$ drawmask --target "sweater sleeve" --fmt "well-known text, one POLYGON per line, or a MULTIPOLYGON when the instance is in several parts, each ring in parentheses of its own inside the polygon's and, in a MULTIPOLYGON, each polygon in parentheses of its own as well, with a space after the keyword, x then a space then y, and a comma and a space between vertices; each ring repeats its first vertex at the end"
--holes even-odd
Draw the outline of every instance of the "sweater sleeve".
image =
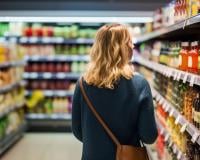
POLYGON ((139 135, 141 141, 147 144, 152 144, 156 139, 158 135, 158 133, 156 125, 154 112, 153 101, 150 87, 147 81, 144 78, 143 83, 144 81, 143 86, 144 86, 141 95, 140 93, 139 104, 140 110, 138 127, 139 135))
POLYGON ((82 133, 81 118, 81 93, 79 85, 79 82, 77 82, 73 98, 72 107, 72 131, 74 135, 78 140, 82 141, 82 133))

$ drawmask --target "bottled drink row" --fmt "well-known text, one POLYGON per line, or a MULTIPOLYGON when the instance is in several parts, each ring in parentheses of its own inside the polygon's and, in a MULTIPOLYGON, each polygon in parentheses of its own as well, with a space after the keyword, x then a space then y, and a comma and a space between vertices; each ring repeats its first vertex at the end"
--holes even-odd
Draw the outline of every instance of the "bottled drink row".
POLYGON ((1 140, 7 135, 8 135, 14 131, 16 131, 23 122, 24 118, 24 113, 23 109, 20 109, 14 112, 12 112, 5 116, 1 118, 0 119, 0 140, 1 140))
POLYGON ((75 38, 93 38, 96 31, 97 30, 90 27, 80 27, 80 26, 75 24, 71 25, 65 25, 67 24, 59 25, 50 25, 38 23, 27 23, 14 22, 10 23, 0 23, 0 36, 23 36, 32 37, 30 36, 39 37, 56 37, 75 38))
POLYGON ((43 44, 43 45, 38 44, 36 45, 30 44, 32 45, 21 45, 21 49, 22 48, 24 53, 29 56, 38 55, 42 56, 53 55, 59 54, 66 55, 84 55, 89 53, 91 46, 89 45, 62 45, 58 44, 52 45, 43 44))
POLYGON ((67 80, 56 80, 52 79, 54 80, 28 80, 27 83, 27 89, 30 90, 40 89, 45 90, 73 90, 74 88, 75 83, 73 82, 71 82, 67 80))
POLYGON ((160 160, 178 160, 177 155, 178 154, 174 154, 172 146, 170 143, 173 142, 178 148, 186 157, 189 160, 199 160, 200 158, 200 147, 198 144, 194 143, 191 142, 191 137, 187 132, 183 133, 179 130, 181 130, 181 125, 175 123, 175 117, 170 116, 167 112, 165 112, 162 106, 158 104, 157 103, 157 107, 156 112, 158 121, 162 124, 169 134, 170 135, 168 140, 165 143, 165 136, 161 135, 161 131, 160 129, 159 136, 157 141, 158 155, 160 160))
POLYGON ((155 74, 154 85, 155 89, 159 91, 169 102, 173 104, 174 107, 182 113, 189 122, 194 124, 196 127, 196 128, 200 129, 200 116, 199 118, 200 110, 200 96, 199 98, 200 91, 200 87, 198 86, 190 87, 187 83, 185 84, 181 82, 175 81, 174 80, 170 78, 166 78, 166 77, 158 73, 155 74))
POLYGON ((142 44, 140 47, 140 53, 141 51, 143 57, 150 59, 156 62, 161 63, 174 68, 182 70, 188 72, 199 74, 200 70, 200 44, 198 41, 188 42, 166 42, 156 41, 152 46, 150 45, 142 44))
POLYGON ((82 73, 84 71, 85 71, 87 64, 86 62, 79 62, 75 61, 71 63, 57 62, 38 62, 30 63, 26 65, 25 70, 27 72, 53 72, 51 73, 59 72, 63 72, 67 73, 65 72, 82 73))
POLYGON ((27 102, 26 104, 27 108, 26 108, 28 113, 42 113, 46 114, 59 113, 71 113, 71 99, 69 98, 62 98, 56 97, 48 98, 44 96, 42 92, 38 91, 34 91, 31 96, 27 98, 27 102))

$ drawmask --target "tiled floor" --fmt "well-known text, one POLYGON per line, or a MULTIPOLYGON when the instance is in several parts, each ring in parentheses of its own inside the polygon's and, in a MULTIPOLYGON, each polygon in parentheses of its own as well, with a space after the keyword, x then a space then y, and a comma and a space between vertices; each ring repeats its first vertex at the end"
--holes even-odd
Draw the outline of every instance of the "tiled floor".
POLYGON ((80 160, 81 158, 81 143, 74 138, 72 134, 59 134, 47 134, 41 133, 43 134, 27 134, 12 148, 5 154, 1 160, 80 160))

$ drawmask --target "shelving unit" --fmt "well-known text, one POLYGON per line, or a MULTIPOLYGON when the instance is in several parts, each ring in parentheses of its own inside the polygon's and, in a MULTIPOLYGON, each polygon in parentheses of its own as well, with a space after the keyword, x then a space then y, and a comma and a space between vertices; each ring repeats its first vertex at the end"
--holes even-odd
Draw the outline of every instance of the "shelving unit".
POLYGON ((34 113, 36 114, 31 113, 26 115, 26 119, 28 124, 28 131, 33 131, 46 132, 55 131, 56 129, 56 132, 67 132, 71 131, 71 114, 66 113, 62 113, 46 114, 34 113))
POLYGON ((0 140, 0 156, 8 149, 16 143, 23 135, 26 129, 26 123, 24 122, 17 130, 12 132, 4 137, 4 138, 0 140))
POLYGON ((151 87, 153 94, 154 92, 154 97, 158 103, 162 105, 164 110, 169 113, 169 115, 174 117, 176 119, 176 123, 181 125, 184 132, 185 129, 189 134, 190 134, 192 138, 195 138, 197 143, 200 145, 200 131, 192 124, 185 119, 183 115, 181 115, 181 113, 177 110, 176 110, 174 106, 169 102, 157 91, 152 87, 151 87))
POLYGON ((14 105, 16 106, 8 107, 8 109, 7 109, 2 112, 0 112, 0 118, 4 117, 4 116, 13 111, 19 108, 22 108, 24 106, 25 102, 24 102, 20 104, 18 104, 14 105))
POLYGON ((45 72, 41 73, 37 72, 25 72, 23 76, 24 79, 73 79, 77 80, 80 76, 82 74, 78 73, 73 73, 71 72, 67 73, 59 72, 61 73, 57 72, 58 73, 45 72))
POLYGON ((178 81, 182 80, 183 82, 184 83, 189 82, 190 84, 190 86, 197 85, 199 85, 200 87, 200 76, 190 73, 175 69, 158 63, 151 61, 145 59, 139 56, 138 56, 134 58, 134 62, 135 62, 157 72, 158 72, 167 77, 173 77, 175 81, 176 80, 178 81))
POLYGON ((186 155, 182 153, 175 143, 174 144, 167 130, 160 124, 158 120, 156 122, 158 127, 161 132, 161 133, 165 138, 166 143, 167 141, 169 142, 169 146, 172 150, 175 155, 176 155, 178 160, 187 160, 186 156, 184 156, 186 155))
MULTIPOLYGON (((43 94, 48 97, 72 97, 74 93, 73 91, 63 90, 42 90, 43 94)), ((28 91, 26 91, 26 96, 27 96, 31 95, 32 91, 30 90, 28 91)))
POLYGON ((53 55, 41 56, 37 55, 31 56, 26 56, 25 59, 26 61, 33 62, 55 62, 53 61, 58 62, 65 62, 80 61, 88 62, 89 60, 89 56, 87 55, 63 55, 59 54, 61 55, 53 55))
POLYGON ((26 82, 22 80, 18 82, 15 82, 4 87, 0 88, 0 94, 7 92, 15 88, 16 87, 21 86, 25 86, 26 84, 26 82))
POLYGON ((24 60, 22 60, 18 61, 8 62, 2 63, 0 64, 0 68, 11 67, 15 67, 24 66, 26 64, 24 60))
POLYGON ((1 37, 0 40, 1 42, 8 41, 13 41, 20 44, 92 44, 94 41, 94 39, 81 38, 71 39, 66 39, 63 37, 19 37, 13 36, 15 37, 1 37))
POLYGON ((184 35, 187 29, 187 34, 189 29, 191 30, 197 27, 195 26, 200 23, 200 14, 196 16, 195 16, 180 22, 170 26, 154 31, 150 33, 148 33, 138 37, 134 40, 136 44, 140 44, 140 43, 154 39, 159 39, 165 37, 167 35, 168 37, 173 36, 175 36, 174 32, 179 33, 180 33, 179 36, 183 33, 184 35))

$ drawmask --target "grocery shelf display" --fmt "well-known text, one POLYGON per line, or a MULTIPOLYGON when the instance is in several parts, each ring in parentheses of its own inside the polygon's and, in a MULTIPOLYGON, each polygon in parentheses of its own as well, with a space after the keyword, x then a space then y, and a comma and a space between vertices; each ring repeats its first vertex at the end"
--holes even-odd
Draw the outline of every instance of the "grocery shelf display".
POLYGON ((18 45, 13 39, 8 41, 0 41, 0 156, 10 147, 18 140, 22 137, 25 130, 26 125, 24 117, 24 112, 23 108, 25 104, 25 89, 26 83, 23 79, 24 65, 25 67, 26 63, 23 58, 24 57, 24 53, 20 45, 18 45))
POLYGON ((187 4, 190 1, 173 1, 173 2, 155 12, 154 21, 152 25, 148 24, 145 25, 146 29, 146 33, 135 38, 135 52, 133 60, 136 69, 146 77, 150 84, 155 104, 155 113, 159 134, 156 144, 157 158, 160 160, 196 160, 200 159, 200 123, 199 119, 200 107, 200 100, 199 96, 200 92, 200 53, 199 51, 200 47, 198 31, 200 27, 200 17, 196 1, 190 4, 187 4), (186 4, 180 8, 176 7, 186 4))
POLYGON ((95 25, 90 25, 78 23, 35 23, 9 22, 7 23, 0 23, 0 33, 1 37, 0 40, 3 43, 15 43, 24 57, 24 60, 26 64, 24 68, 23 78, 26 82, 26 90, 24 93, 26 97, 25 110, 27 114, 26 118, 29 130, 34 131, 51 131, 66 130, 66 128, 71 128, 71 104, 76 82, 84 71, 89 60, 88 54, 93 43, 96 30, 99 26, 95 25), (14 27, 16 31, 12 31, 14 27))

